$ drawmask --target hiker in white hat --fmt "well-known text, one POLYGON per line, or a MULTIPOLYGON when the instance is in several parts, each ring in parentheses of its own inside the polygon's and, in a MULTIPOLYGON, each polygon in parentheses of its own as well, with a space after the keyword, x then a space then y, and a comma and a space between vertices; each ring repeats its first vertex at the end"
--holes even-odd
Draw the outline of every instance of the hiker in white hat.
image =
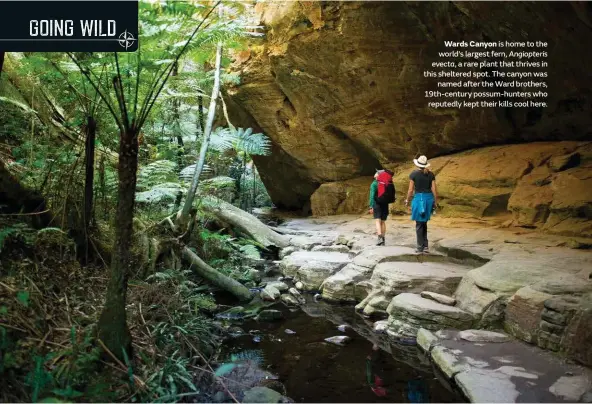
POLYGON ((417 249, 417 253, 428 253, 427 224, 431 217, 432 212, 434 212, 436 207, 438 198, 436 185, 435 174, 427 168, 430 166, 426 155, 422 155, 418 158, 413 160, 414 164, 418 168, 409 175, 410 181, 407 197, 405 201, 405 206, 409 206, 409 200, 413 197, 411 205, 411 220, 416 221, 417 249))

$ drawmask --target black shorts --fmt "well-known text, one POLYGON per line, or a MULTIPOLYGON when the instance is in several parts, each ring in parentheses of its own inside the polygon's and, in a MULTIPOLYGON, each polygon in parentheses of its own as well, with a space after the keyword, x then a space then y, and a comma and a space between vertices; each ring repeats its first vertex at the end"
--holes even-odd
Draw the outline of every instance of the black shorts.
POLYGON ((373 215, 374 219, 379 219, 384 221, 387 219, 389 212, 389 205, 387 204, 374 203, 373 210, 373 215))

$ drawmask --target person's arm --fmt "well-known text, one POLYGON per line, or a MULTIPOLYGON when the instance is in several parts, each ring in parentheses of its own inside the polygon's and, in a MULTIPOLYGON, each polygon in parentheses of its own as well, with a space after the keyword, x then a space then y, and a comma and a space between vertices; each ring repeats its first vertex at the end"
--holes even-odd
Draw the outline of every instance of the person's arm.
POLYGON ((369 203, 369 208, 372 209, 374 205, 375 201, 375 195, 377 191, 377 182, 375 181, 373 181, 370 188, 369 203))
POLYGON ((410 182, 406 199, 405 202, 406 207, 413 195, 414 189, 414 181, 412 180, 410 180, 410 182))
POLYGON ((437 206, 438 200, 437 186, 436 185, 435 176, 432 182, 431 188, 434 198, 434 206, 437 206))

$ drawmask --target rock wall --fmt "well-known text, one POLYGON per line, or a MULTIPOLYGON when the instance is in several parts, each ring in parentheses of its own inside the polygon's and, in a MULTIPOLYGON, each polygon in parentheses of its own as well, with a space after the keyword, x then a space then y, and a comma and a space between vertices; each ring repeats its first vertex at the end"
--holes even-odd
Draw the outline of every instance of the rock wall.
MULTIPOLYGON (((569 235, 592 236, 592 142, 542 142, 528 144, 487 147, 431 159, 431 169, 435 172, 440 200, 440 213, 445 216, 464 217, 486 217, 520 226, 535 227, 555 233, 569 235)), ((363 213, 367 208, 369 187, 372 177, 368 176, 345 181, 322 184, 311 196, 313 214, 318 216, 344 213, 363 213)), ((405 213, 404 203, 409 184, 408 174, 414 169, 413 164, 388 166, 396 172, 395 181, 397 200, 391 207, 392 213, 405 213)))
MULTIPOLYGON (((419 154, 435 157, 489 145, 558 140, 588 140, 592 138, 590 107, 592 100, 592 55, 587 47, 592 41, 592 8, 586 3, 428 2, 294 2, 261 2, 257 7, 267 31, 265 39, 236 56, 235 68, 241 71, 241 85, 228 91, 231 113, 238 123, 261 129, 273 139, 273 155, 255 159, 272 199, 278 207, 307 210, 310 197, 317 187, 325 188, 339 204, 333 206, 316 204, 318 213, 340 213, 356 203, 343 201, 343 192, 363 185, 363 180, 350 180, 374 174, 374 169, 407 161, 419 154), (434 60, 444 40, 543 40, 549 42, 549 107, 545 109, 520 108, 437 110, 425 108, 424 90, 433 89, 433 83, 423 78, 423 71, 434 60)), ((533 171, 531 177, 523 178, 530 169, 527 162, 519 157, 517 162, 499 173, 506 178, 513 177, 510 184, 494 180, 494 190, 481 189, 481 205, 473 201, 466 211, 471 214, 504 205, 517 180, 536 182, 545 170, 533 171)), ((556 219, 532 205, 530 213, 519 207, 521 220, 538 222, 556 219)), ((552 174, 554 183, 565 185, 583 173, 570 175, 552 174)), ((477 171, 486 182, 486 174, 477 161, 476 165, 461 167, 459 171, 477 171)), ((561 201, 549 202, 548 197, 544 203, 559 211, 566 205, 561 201)), ((517 194, 509 204, 515 207, 524 206, 517 194)), ((474 184, 463 184, 464 189, 475 188, 474 184)))

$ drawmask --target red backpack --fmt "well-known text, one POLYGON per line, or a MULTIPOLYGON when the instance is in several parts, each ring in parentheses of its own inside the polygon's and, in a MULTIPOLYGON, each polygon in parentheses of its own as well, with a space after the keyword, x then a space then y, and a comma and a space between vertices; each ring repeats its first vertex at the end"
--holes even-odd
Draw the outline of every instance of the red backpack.
POLYGON ((393 182, 392 183, 393 173, 388 170, 383 170, 377 177, 378 186, 376 202, 383 204, 393 203, 395 200, 395 188, 393 182))

